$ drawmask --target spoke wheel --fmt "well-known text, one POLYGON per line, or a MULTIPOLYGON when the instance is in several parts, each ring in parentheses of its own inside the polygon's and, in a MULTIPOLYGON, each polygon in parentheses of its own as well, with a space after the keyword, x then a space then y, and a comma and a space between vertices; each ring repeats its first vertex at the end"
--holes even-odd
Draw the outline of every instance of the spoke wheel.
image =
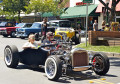
POLYGON ((101 75, 105 75, 109 70, 110 65, 109 60, 107 56, 103 54, 95 54, 92 60, 93 69, 96 74, 101 75))
POLYGON ((6 66, 12 68, 16 68, 19 62, 19 56, 17 47, 13 45, 7 45, 4 50, 4 59, 6 66))
POLYGON ((45 72, 48 78, 48 79, 53 80, 55 81, 59 79, 59 78, 62 74, 62 65, 60 59, 56 56, 51 56, 48 58, 47 59, 45 63, 45 72))

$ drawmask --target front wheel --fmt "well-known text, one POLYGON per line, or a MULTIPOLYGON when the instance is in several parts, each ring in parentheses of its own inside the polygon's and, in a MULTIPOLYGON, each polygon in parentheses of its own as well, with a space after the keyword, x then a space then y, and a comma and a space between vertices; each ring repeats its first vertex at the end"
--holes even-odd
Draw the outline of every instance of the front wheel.
POLYGON ((55 81, 59 79, 59 78, 62 74, 62 65, 60 59, 56 56, 51 56, 48 58, 47 59, 45 63, 45 72, 48 78, 49 79, 55 81))
POLYGON ((17 47, 13 45, 7 45, 4 50, 4 59, 6 66, 12 68, 16 68, 19 62, 19 55, 17 47))
POLYGON ((13 39, 14 38, 17 36, 15 34, 17 33, 14 31, 12 31, 10 35, 13 39))
POLYGON ((104 54, 102 53, 97 53, 99 54, 95 54, 92 59, 93 64, 92 62, 94 72, 99 75, 105 75, 109 70, 110 65, 108 57, 104 54))

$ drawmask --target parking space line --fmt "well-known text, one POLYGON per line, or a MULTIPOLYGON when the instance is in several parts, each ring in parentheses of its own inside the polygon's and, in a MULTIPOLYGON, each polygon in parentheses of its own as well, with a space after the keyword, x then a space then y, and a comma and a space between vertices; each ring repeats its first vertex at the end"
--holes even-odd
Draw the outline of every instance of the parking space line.
POLYGON ((89 80, 89 83, 93 83, 102 84, 106 84, 98 81, 93 80, 89 80))
POLYGON ((94 83, 103 84, 115 84, 110 82, 109 82, 98 79, 93 79, 95 80, 90 80, 88 81, 93 81, 93 83, 96 82, 94 83))

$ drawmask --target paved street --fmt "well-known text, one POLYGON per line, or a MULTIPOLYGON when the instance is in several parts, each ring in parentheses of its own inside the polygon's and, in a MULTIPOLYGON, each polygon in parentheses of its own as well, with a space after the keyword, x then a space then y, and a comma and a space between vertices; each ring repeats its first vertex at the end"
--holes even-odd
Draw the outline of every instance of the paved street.
MULTIPOLYGON (((95 84, 120 84, 120 58, 114 57, 109 57, 110 61, 110 69, 106 76, 101 76, 97 75, 93 72, 91 70, 82 72, 71 73, 70 75, 61 77, 58 81, 55 82, 53 81, 48 80, 45 74, 43 69, 34 69, 28 66, 21 64, 20 63, 18 67, 16 68, 18 69, 15 69, 7 68, 5 64, 3 59, 4 55, 4 49, 6 45, 16 45, 18 47, 19 51, 22 50, 22 46, 26 41, 27 43, 27 39, 13 38, 5 38, 1 36, 0 37, 0 84, 92 84, 90 83, 95 84)), ((84 38, 83 37, 82 42, 84 42, 84 38)))

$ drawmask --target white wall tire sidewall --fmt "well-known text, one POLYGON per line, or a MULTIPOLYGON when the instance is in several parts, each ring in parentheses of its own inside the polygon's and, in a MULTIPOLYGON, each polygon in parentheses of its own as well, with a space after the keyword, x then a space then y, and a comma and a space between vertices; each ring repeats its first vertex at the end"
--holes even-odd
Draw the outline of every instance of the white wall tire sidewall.
POLYGON ((11 55, 10 62, 8 62, 6 56, 7 52, 5 52, 5 58, 4 58, 6 65, 10 66, 12 61, 12 53, 10 48, 5 48, 8 49, 10 51, 11 55))
POLYGON ((45 63, 45 72, 48 78, 49 79, 53 79, 56 75, 57 71, 57 67, 55 59, 52 57, 49 58, 48 57, 45 63), (46 70, 47 63, 50 59, 51 60, 54 62, 55 66, 55 71, 53 76, 49 76, 49 74, 47 74, 47 68, 46 70))

